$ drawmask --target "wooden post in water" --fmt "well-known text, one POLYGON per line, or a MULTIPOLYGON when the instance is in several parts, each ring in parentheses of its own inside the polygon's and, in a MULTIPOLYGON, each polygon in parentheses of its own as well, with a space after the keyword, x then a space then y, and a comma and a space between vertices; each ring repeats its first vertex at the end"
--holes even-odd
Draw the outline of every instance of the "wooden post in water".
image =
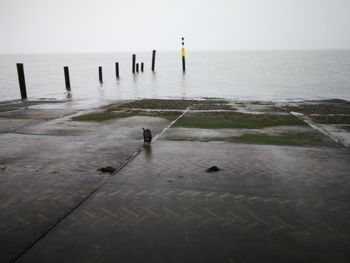
POLYGON ((156 50, 153 50, 152 55, 152 72, 156 71, 155 70, 155 62, 156 54, 156 50))
POLYGON ((136 63, 136 72, 139 73, 139 63, 136 63))
POLYGON ((116 76, 116 78, 119 78, 119 64, 117 61, 115 64, 116 76))
POLYGON ((185 58, 185 54, 184 41, 184 37, 182 37, 182 64, 183 72, 186 72, 185 58))
POLYGON ((27 99, 27 95, 26 88, 24 72, 23 64, 22 63, 18 63, 16 64, 17 66, 18 77, 19 83, 21 96, 22 100, 23 100, 27 99))
POLYGON ((134 53, 132 56, 132 73, 135 74, 135 68, 136 60, 136 56, 134 53))
POLYGON ((99 69, 99 79, 100 83, 103 83, 102 67, 100 65, 98 69, 99 69))
POLYGON ((144 72, 144 63, 142 61, 141 66, 141 72, 144 72))
POLYGON ((67 91, 71 91, 70 79, 69 74, 69 70, 68 66, 64 66, 64 70, 65 80, 66 89, 67 91))

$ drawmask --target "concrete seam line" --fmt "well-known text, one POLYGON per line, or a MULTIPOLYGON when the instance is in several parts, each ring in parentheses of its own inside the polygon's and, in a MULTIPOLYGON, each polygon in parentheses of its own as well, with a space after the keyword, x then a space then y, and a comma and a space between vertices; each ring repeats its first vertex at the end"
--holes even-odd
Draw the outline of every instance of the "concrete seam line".
MULTIPOLYGON (((42 239, 52 230, 71 214, 99 190, 100 190, 103 185, 113 176, 115 175, 134 159, 142 152, 143 152, 144 148, 142 147, 141 149, 132 156, 123 164, 115 171, 103 179, 103 181, 93 190, 84 198, 80 201, 74 206, 65 213, 57 220, 51 224, 47 230, 43 233, 35 240, 31 242, 26 246, 22 252, 21 252, 16 256, 8 261, 11 263, 15 262, 19 259, 25 254, 36 244, 42 239)), ((178 120, 186 113, 189 111, 190 107, 188 107, 182 114, 173 121, 165 128, 163 129, 161 133, 157 134, 154 139, 154 141, 157 139, 168 129, 178 120)))
POLYGON ((153 141, 155 141, 162 136, 163 133, 165 133, 165 131, 175 124, 178 120, 190 110, 190 107, 187 107, 185 111, 178 117, 173 121, 165 128, 164 128, 162 132, 156 135, 153 141))
POLYGON ((290 114, 296 117, 304 122, 314 130, 319 132, 324 135, 330 138, 330 139, 344 147, 346 147, 343 143, 330 133, 325 130, 312 121, 312 120, 303 114, 296 112, 290 112, 290 114))
POLYGON ((15 262, 25 254, 27 253, 29 249, 30 249, 43 238, 52 230, 66 218, 71 214, 100 189, 111 177, 117 173, 140 154, 143 150, 142 148, 131 157, 122 165, 114 172, 108 176, 104 178, 102 182, 92 191, 84 198, 80 201, 74 206, 65 213, 57 220, 51 224, 47 230, 43 233, 35 240, 29 243, 22 252, 21 252, 16 256, 9 261, 11 263, 15 262))

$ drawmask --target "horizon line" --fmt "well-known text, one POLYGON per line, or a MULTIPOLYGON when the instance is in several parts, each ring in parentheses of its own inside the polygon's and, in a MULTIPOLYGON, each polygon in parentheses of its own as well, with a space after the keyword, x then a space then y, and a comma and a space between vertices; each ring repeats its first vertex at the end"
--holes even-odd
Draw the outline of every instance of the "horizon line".
MULTIPOLYGON (((54 51, 42 52, 16 52, 0 53, 0 55, 29 55, 52 54, 100 54, 123 53, 131 53, 129 54, 138 53, 143 53, 152 52, 152 50, 157 50, 157 52, 181 52, 181 48, 178 50, 159 50, 155 49, 149 50, 125 51, 127 50, 121 51, 83 51, 85 52, 79 51, 71 51, 63 52, 59 51, 55 52, 54 51)), ((210 49, 202 49, 196 50, 186 49, 186 52, 239 52, 260 51, 316 51, 346 51, 350 50, 350 48, 298 48, 292 49, 294 48, 286 49, 272 49, 266 48, 268 49, 224 49, 220 50, 210 49)))

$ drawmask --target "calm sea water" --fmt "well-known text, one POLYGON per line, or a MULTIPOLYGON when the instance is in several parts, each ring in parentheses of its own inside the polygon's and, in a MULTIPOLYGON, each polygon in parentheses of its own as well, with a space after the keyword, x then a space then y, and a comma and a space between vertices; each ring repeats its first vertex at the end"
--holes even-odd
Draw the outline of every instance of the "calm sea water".
POLYGON ((95 99, 99 100, 149 98, 183 98, 214 97, 238 99, 285 100, 341 98, 350 100, 350 50, 346 51, 257 51, 223 52, 186 52, 187 72, 183 75, 182 70, 180 52, 158 52, 156 62, 156 74, 151 73, 151 52, 145 53, 137 53, 137 61, 145 63, 145 72, 134 75, 131 72, 131 53, 75 54, 6 55, 0 55, 0 101, 16 99, 20 98, 16 68, 16 62, 24 63, 28 98, 66 98, 63 66, 69 66, 73 99, 95 99), (98 82, 98 66, 102 66, 104 81, 102 85, 98 82), (120 80, 115 79, 115 61, 120 63, 120 80))

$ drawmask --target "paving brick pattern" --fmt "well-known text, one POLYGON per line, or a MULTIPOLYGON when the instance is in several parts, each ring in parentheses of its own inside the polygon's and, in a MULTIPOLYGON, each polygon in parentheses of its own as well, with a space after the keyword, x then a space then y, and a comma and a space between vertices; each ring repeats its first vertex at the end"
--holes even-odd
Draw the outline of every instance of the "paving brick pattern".
POLYGON ((268 146, 261 146, 238 144, 187 142, 173 142, 160 140, 143 152, 116 175, 90 199, 75 211, 24 255, 18 262, 347 262, 350 257, 350 209, 349 205, 350 195, 350 155, 348 149, 268 146), (216 164, 221 170, 216 173, 206 173, 206 168, 216 164))
POLYGON ((4 113, 0 118, 0 262, 10 262, 47 231, 54 224, 99 186, 108 175, 100 173, 97 169, 106 166, 120 167, 134 154, 139 151, 142 145, 142 125, 153 125, 157 131, 168 125, 168 121, 143 118, 139 119, 120 120, 105 124, 81 123, 70 121, 69 116, 65 117, 61 110, 39 110, 23 112, 20 115, 17 111, 4 113))

